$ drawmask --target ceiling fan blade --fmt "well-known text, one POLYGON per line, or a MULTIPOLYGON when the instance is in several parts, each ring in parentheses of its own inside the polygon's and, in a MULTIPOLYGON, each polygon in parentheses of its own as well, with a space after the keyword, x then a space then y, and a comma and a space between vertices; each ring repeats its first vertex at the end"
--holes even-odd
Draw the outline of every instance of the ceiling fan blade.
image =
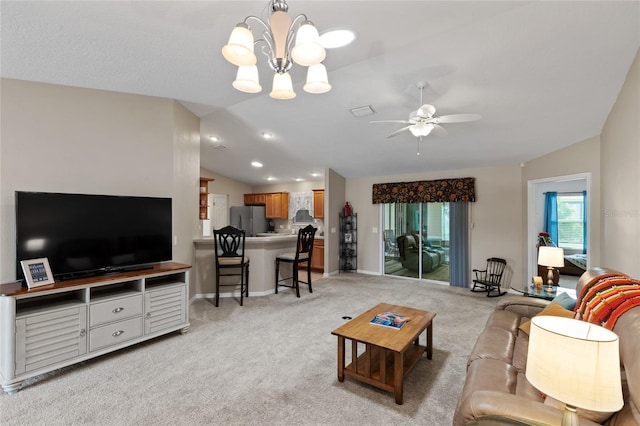
POLYGON ((448 134, 447 130, 443 127, 437 124, 434 124, 434 127, 431 132, 430 135, 434 135, 440 137, 446 136, 448 134))
POLYGON ((478 114, 453 114, 451 115, 446 115, 438 117, 434 117, 433 123, 437 124, 442 123, 457 123, 474 121, 478 120, 482 118, 482 116, 478 114))
POLYGON ((410 121, 404 120, 379 120, 375 121, 369 121, 369 123, 395 123, 410 124, 414 124, 410 121))
POLYGON ((391 138, 396 136, 401 133, 407 130, 413 126, 413 124, 411 124, 411 125, 401 128, 388 135, 387 138, 391 138))

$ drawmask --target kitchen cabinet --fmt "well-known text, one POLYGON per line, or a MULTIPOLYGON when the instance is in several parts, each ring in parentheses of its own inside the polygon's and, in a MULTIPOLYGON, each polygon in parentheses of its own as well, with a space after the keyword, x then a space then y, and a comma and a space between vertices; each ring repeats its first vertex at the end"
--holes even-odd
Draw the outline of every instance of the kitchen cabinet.
POLYGON ((244 194, 244 205, 249 206, 262 205, 266 205, 266 199, 268 194, 244 194))
POLYGON ((266 217, 272 219, 272 218, 287 219, 288 217, 288 207, 289 195, 286 191, 281 193, 275 193, 267 194, 266 203, 266 217))
POLYGON ((244 194, 244 205, 247 206, 255 205, 255 198, 254 194, 244 194))
POLYGON ((200 177, 199 194, 199 219, 204 220, 209 219, 208 214, 208 183, 215 180, 215 179, 200 177))
POLYGON ((316 271, 323 272, 324 270, 324 239, 314 239, 313 249, 312 254, 311 268, 316 271))
POLYGON ((317 219, 318 218, 324 218, 324 190, 322 189, 320 190, 313 190, 313 200, 314 204, 313 211, 313 217, 317 219))
POLYGON ((289 192, 277 192, 275 193, 244 194, 244 204, 249 206, 254 205, 264 205, 266 217, 270 219, 288 219, 288 212, 289 192))

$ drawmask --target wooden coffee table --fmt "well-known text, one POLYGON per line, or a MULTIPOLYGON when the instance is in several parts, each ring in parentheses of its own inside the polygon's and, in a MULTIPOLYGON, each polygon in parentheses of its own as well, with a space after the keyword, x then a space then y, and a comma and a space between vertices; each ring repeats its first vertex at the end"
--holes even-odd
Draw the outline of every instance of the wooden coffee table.
POLYGON ((428 359, 432 359, 433 326, 432 321, 436 314, 431 312, 389 304, 381 303, 331 332, 338 337, 338 380, 343 383, 345 375, 383 390, 394 393, 396 404, 403 404, 403 379, 420 358, 425 351, 428 359), (376 315, 388 311, 411 318, 402 328, 397 329, 371 324, 370 320, 376 315), (345 339, 351 340, 351 364, 345 367, 345 339), (427 330, 427 341, 425 346, 419 345, 419 335, 427 330), (364 352, 358 355, 358 343, 364 344, 364 352))

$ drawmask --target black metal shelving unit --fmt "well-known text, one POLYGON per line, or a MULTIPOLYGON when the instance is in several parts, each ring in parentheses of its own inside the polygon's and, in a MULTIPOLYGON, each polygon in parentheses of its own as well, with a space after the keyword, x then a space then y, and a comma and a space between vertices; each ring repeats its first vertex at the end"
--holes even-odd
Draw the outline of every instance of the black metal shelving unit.
POLYGON ((339 271, 357 271, 357 214, 353 214, 346 216, 342 213, 340 213, 340 254, 339 271))

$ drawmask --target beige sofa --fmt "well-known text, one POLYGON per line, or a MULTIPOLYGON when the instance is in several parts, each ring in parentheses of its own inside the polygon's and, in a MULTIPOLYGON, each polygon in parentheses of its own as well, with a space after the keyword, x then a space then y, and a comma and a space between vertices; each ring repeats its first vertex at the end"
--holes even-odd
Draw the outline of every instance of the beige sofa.
MULTIPOLYGON (((519 327, 544 309, 550 302, 532 297, 510 296, 501 300, 490 316, 468 359, 466 380, 453 419, 453 425, 560 425, 564 407, 560 404, 554 404, 552 398, 546 398, 526 380, 525 371, 527 362, 528 336, 519 327)), ((627 426, 640 425, 640 305, 625 312, 615 323, 614 332, 620 337, 620 354, 622 367, 624 406, 618 413, 600 413, 579 411, 581 426, 588 425, 627 426)), ((594 278, 614 271, 603 268, 594 268, 585 272, 578 281, 577 292, 594 278)))

